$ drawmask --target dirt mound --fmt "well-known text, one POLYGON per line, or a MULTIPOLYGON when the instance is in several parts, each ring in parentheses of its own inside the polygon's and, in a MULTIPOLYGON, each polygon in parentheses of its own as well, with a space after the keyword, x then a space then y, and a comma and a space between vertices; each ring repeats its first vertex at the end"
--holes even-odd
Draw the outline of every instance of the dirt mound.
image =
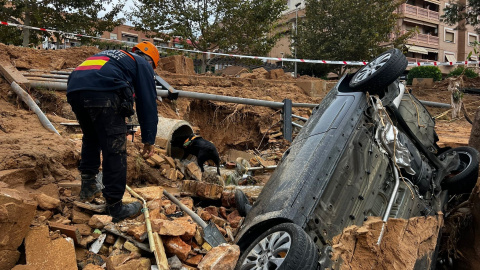
MULTIPOLYGON (((414 269, 418 259, 425 257, 435 251, 439 231, 443 224, 443 214, 438 216, 420 217, 415 217, 408 220, 400 219, 389 219, 385 227, 383 237, 379 245, 377 243, 382 230, 383 222, 380 218, 370 218, 361 227, 351 226, 343 230, 341 235, 334 237, 334 248, 333 260, 337 263, 341 263, 341 269, 361 270, 362 269, 414 269)), ((423 265, 418 269, 430 269, 430 261, 418 262, 423 265)))

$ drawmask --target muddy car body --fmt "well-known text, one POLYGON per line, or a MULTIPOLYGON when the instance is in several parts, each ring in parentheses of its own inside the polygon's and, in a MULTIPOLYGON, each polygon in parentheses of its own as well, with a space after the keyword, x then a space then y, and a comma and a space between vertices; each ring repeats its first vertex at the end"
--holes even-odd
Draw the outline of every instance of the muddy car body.
MULTIPOLYGON (((236 239, 237 244, 241 247, 242 253, 236 269, 313 269, 330 267, 331 239, 341 233, 344 228, 351 225, 361 225, 369 215, 386 218, 406 218, 423 215, 434 215, 441 210, 448 196, 447 188, 441 189, 442 181, 456 170, 466 171, 479 166, 475 150, 466 149, 461 155, 454 151, 439 148, 436 144, 437 138, 434 129, 435 122, 423 105, 412 95, 405 92, 405 87, 396 80, 406 67, 406 59, 393 49, 387 62, 373 69, 373 73, 379 72, 381 77, 368 75, 366 79, 375 81, 364 87, 351 87, 356 75, 345 75, 315 109, 309 119, 284 155, 280 163, 245 219, 236 239), (384 140, 380 133, 388 128, 397 130, 394 140, 384 140), (390 127, 381 127, 384 122, 390 122, 390 127), (398 175, 402 175, 406 181, 399 181, 398 175), (460 157, 466 157, 462 164, 460 157)), ((428 268, 429 257, 416 262, 419 268, 428 268)), ((469 182, 464 189, 474 187, 469 182)))

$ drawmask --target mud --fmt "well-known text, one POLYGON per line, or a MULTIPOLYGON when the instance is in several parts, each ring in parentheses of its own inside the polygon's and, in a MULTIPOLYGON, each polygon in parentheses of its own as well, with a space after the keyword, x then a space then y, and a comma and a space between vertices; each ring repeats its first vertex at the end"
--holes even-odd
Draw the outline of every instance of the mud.
MULTIPOLYGON (((39 122, 37 116, 26 108, 11 90, 7 82, 1 77, 0 82, 0 186, 31 192, 46 185, 78 179, 77 168, 80 156, 81 142, 80 130, 59 124, 74 119, 64 92, 45 89, 29 89, 31 95, 62 136, 49 132, 39 122)), ((163 117, 188 120, 201 136, 215 144, 224 162, 226 150, 234 149, 257 154, 264 153, 267 161, 276 161, 290 143, 275 136, 280 130, 280 109, 181 98, 175 101, 165 100, 157 103, 159 114, 163 117)), ((334 240, 336 246, 335 259, 346 262, 343 269, 413 269, 416 259, 432 252, 437 242, 436 235, 443 223, 442 215, 427 218, 419 217, 408 220, 390 220, 386 227, 386 233, 380 245, 376 245, 382 221, 369 220, 361 227, 350 227, 334 240)), ((295 80, 283 76, 281 80, 257 79, 244 79, 216 76, 180 76, 164 71, 159 71, 160 75, 175 88, 181 90, 281 102, 287 98, 299 103, 320 103, 321 97, 311 97, 295 84, 295 80)), ((20 70, 31 69, 51 70, 63 62, 62 69, 67 70, 75 67, 88 57, 99 51, 96 47, 85 47, 54 51, 39 50, 0 45, 0 49, 4 51, 0 59, 9 61, 20 70)), ((457 261, 467 257, 477 268, 480 263, 480 240, 475 224, 480 224, 480 191, 476 189, 469 204, 465 206, 470 212, 461 216, 465 228, 449 240, 448 250, 457 261)), ((179 182, 167 180, 159 170, 148 166, 139 155, 142 145, 138 136, 133 142, 127 141, 128 163, 128 183, 134 185, 149 183, 169 187, 178 186, 179 182)), ((452 119, 447 109, 428 107, 429 112, 436 118, 440 146, 458 146, 467 144, 471 126, 465 119, 452 119)), ((450 94, 447 90, 447 84, 441 82, 428 89, 412 89, 414 94, 421 100, 450 103, 450 94)), ((464 94, 464 101, 468 114, 472 119, 480 103, 480 95, 464 94)), ((308 117, 311 113, 311 109, 293 108, 293 114, 308 117)), ((466 87, 480 85, 480 79, 465 81, 466 87)), ((303 77, 296 80, 305 80, 313 78, 303 77)), ((449 216, 444 223, 449 224, 449 216)))

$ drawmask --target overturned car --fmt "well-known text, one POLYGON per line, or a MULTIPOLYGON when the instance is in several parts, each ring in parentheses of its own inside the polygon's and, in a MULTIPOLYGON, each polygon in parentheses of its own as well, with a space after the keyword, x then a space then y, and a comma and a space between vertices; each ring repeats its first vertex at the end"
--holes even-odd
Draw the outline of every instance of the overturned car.
MULTIPOLYGON (((464 147, 451 149, 438 147, 434 120, 426 109, 397 79, 404 71, 408 63, 401 51, 393 49, 383 53, 353 74, 345 75, 315 109, 309 119, 284 155, 280 163, 247 215, 235 240, 242 252, 237 264, 237 269, 320 269, 335 267, 330 259, 332 238, 341 233, 344 228, 351 225, 361 225, 370 216, 380 216, 385 221, 389 218, 409 218, 415 216, 434 215, 443 209, 450 195, 470 192, 476 183, 478 172, 478 153, 474 148, 464 147)), ((423 269, 430 267, 431 258, 417 261, 416 268, 423 269)))

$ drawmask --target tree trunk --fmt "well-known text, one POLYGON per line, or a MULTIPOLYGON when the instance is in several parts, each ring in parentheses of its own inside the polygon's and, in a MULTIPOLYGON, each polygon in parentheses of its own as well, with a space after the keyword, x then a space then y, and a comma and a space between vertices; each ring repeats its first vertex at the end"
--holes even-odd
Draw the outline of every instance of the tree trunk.
MULTIPOLYGON (((30 42, 29 41, 30 33, 29 29, 24 27, 23 29, 22 27, 23 44, 22 42, 23 47, 28 47, 30 42)), ((27 10, 25 13, 24 25, 30 26, 30 17, 31 15, 29 11, 27 10)))
POLYGON ((468 145, 472 147, 473 147, 479 151, 480 151, 480 108, 478 108, 475 114, 470 136, 468 145))
POLYGON ((202 74, 206 72, 207 55, 208 54, 203 53, 202 56, 202 61, 201 72, 202 74))

